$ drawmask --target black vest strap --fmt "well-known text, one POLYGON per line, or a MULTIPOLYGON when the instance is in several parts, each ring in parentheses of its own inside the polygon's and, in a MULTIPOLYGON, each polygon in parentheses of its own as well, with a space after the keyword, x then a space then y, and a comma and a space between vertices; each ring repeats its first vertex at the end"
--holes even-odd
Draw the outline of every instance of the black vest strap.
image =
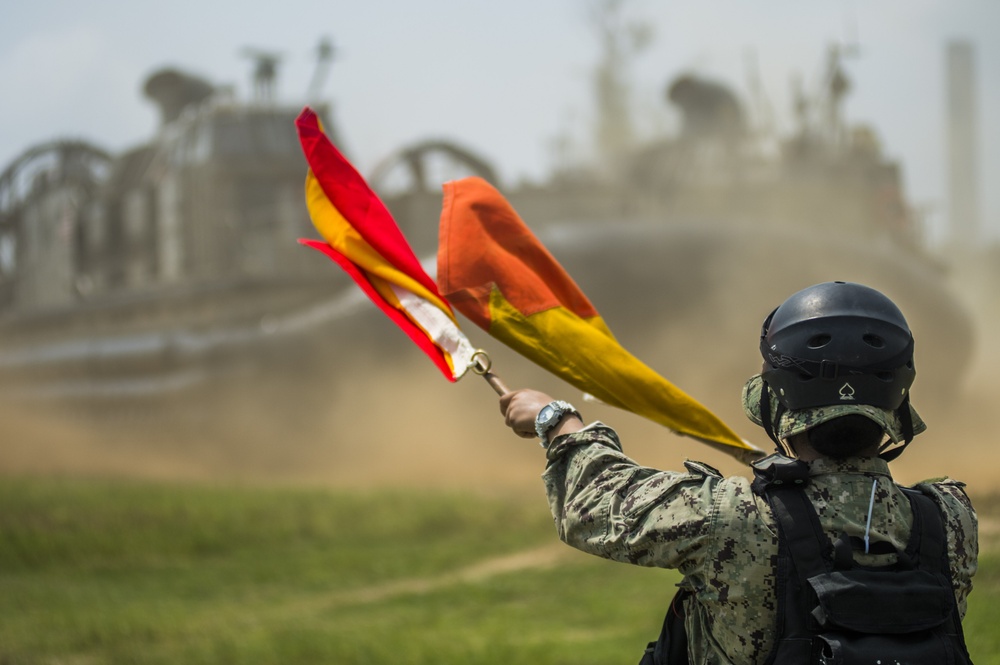
POLYGON ((639 665, 689 665, 688 652, 687 646, 688 642, 685 627, 685 602, 692 593, 690 590, 682 588, 675 595, 666 614, 661 632, 657 640, 648 644, 639 665))
POLYGON ((784 486, 780 488, 770 487, 767 496, 778 524, 781 540, 786 543, 791 551, 795 553, 794 561, 797 577, 801 580, 826 572, 832 559, 832 544, 824 557, 824 549, 821 544, 830 542, 823 531, 816 512, 804 491, 798 486, 784 486))
POLYGON ((910 502, 913 516, 913 526, 906 552, 916 564, 919 557, 919 566, 927 570, 943 570, 950 575, 947 558, 947 549, 943 524, 939 510, 930 498, 917 490, 903 488, 910 502))

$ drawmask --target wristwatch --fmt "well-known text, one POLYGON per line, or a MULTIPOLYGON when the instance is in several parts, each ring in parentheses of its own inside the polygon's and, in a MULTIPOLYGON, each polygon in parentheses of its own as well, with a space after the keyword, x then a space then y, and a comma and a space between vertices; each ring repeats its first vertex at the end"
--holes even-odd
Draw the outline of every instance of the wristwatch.
POLYGON ((580 414, 572 405, 567 402, 559 400, 554 400, 542 408, 537 415, 535 421, 535 431, 543 446, 546 447, 548 432, 558 424, 565 415, 570 414, 576 415, 579 419, 580 414))

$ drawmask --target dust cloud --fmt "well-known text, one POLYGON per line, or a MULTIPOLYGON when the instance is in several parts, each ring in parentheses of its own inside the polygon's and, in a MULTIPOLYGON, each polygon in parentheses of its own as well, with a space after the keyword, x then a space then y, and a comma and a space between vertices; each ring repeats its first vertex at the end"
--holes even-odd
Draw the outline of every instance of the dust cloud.
MULTIPOLYGON (((357 328, 285 363, 276 353, 266 368, 227 377, 168 399, 126 400, 83 408, 78 405, 3 404, 0 408, 5 437, 0 473, 115 477, 202 482, 304 484, 343 488, 399 487, 540 493, 544 454, 535 442, 517 438, 504 427, 494 392, 473 374, 452 385, 386 320, 375 314, 351 325, 357 328)), ((946 475, 966 481, 974 495, 995 494, 1000 486, 1000 455, 994 442, 993 410, 1000 387, 1000 356, 990 343, 997 316, 967 284, 988 285, 980 276, 918 268, 859 250, 849 253, 822 241, 825 255, 804 241, 790 244, 780 261, 774 261, 775 248, 732 233, 724 240, 672 233, 666 260, 647 262, 642 252, 664 253, 664 247, 644 236, 640 245, 631 246, 628 263, 607 260, 607 243, 564 247, 556 253, 592 298, 623 345, 707 406, 744 437, 769 450, 766 437, 743 416, 739 400, 743 382, 760 368, 756 337, 763 317, 794 290, 831 278, 871 283, 888 293, 908 316, 916 338, 918 375, 913 402, 930 427, 892 467, 902 483, 946 475)), ((468 324, 465 332, 493 356, 496 371, 510 387, 531 386, 577 403, 588 420, 601 420, 619 429, 627 453, 644 465, 677 469, 685 458, 701 459, 728 473, 745 473, 745 468, 727 456, 613 407, 584 401, 578 391, 534 366, 468 324)))

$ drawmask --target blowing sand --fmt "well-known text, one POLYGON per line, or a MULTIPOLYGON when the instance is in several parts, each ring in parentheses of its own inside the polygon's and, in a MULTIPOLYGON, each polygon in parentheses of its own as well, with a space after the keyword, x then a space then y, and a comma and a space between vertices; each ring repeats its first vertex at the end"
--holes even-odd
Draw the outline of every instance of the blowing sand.
MULTIPOLYGON (((334 344, 303 366, 283 367, 280 358, 265 370, 234 377, 156 402, 129 400, 87 408, 46 403, 0 404, 4 440, 0 473, 84 475, 211 482, 306 484, 348 488, 396 486, 477 490, 514 489, 540 493, 544 456, 537 443, 517 438, 504 427, 494 392, 476 375, 451 385, 387 320, 377 320, 377 333, 334 344)), ((580 282, 623 344, 637 356, 702 402, 745 438, 770 451, 768 438, 744 417, 739 401, 743 382, 760 367, 756 335, 763 316, 789 292, 790 285, 802 287, 823 279, 805 258, 791 273, 762 287, 743 274, 771 256, 764 249, 756 258, 738 238, 723 247, 717 237, 702 254, 713 258, 708 267, 694 250, 684 253, 720 282, 699 287, 693 299, 682 279, 695 269, 656 277, 671 288, 639 293, 640 300, 623 301, 610 278, 632 279, 632 285, 645 283, 646 276, 586 269, 602 257, 593 253, 563 257, 571 273, 588 277, 580 282)), ((967 301, 938 300, 932 308, 918 306, 932 277, 906 274, 903 267, 891 266, 888 293, 907 314, 917 340, 917 380, 913 390, 913 402, 930 427, 892 467, 898 480, 905 483, 947 475, 966 481, 973 495, 1000 493, 1000 458, 995 423, 1000 386, 1000 353, 992 342, 999 317, 975 289, 956 289, 967 301), (971 328, 953 314, 961 310, 974 312, 971 328)), ((576 403, 587 420, 602 420, 620 431, 626 452, 643 465, 678 469, 685 458, 701 459, 730 475, 748 471, 729 457, 633 415, 603 405, 584 402, 580 393, 467 325, 472 342, 490 350, 497 371, 510 387, 531 386, 576 403)), ((870 283, 872 261, 842 267, 837 277, 870 283)), ((987 281, 968 279, 988 290, 987 281)))

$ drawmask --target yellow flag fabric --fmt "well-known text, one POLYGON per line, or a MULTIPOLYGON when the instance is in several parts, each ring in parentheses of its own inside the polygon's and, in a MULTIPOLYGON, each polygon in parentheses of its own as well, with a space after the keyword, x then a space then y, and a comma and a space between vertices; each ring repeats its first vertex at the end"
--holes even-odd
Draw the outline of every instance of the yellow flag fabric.
POLYGON ((439 291, 461 312, 487 332, 542 367, 606 403, 636 413, 679 433, 701 440, 745 462, 761 456, 761 451, 738 436, 709 410, 640 361, 621 346, 588 299, 497 190, 479 177, 446 183, 440 229, 437 279, 439 291))

